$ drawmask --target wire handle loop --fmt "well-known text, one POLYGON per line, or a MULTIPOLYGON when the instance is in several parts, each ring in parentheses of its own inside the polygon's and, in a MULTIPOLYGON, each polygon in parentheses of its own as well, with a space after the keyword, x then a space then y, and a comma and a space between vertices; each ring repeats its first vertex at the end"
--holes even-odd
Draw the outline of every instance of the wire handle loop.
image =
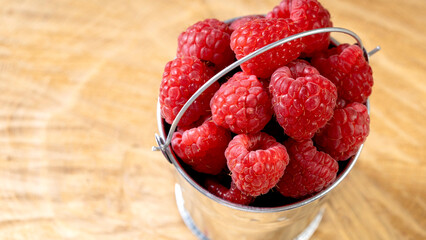
POLYGON ((255 51, 236 61, 225 68, 219 72, 211 78, 194 93, 190 98, 184 105, 179 112, 170 127, 169 132, 166 139, 161 139, 161 141, 157 138, 158 147, 153 147, 153 150, 156 151, 160 150, 164 152, 166 148, 170 145, 173 135, 179 122, 183 115, 192 103, 209 87, 215 82, 245 62, 265 52, 278 46, 291 41, 297 39, 311 35, 325 33, 337 32, 342 33, 349 35, 355 39, 360 47, 364 52, 368 62, 368 56, 373 54, 381 48, 377 47, 371 51, 372 54, 367 53, 364 48, 361 40, 359 36, 355 33, 349 30, 344 28, 332 27, 327 28, 321 28, 307 31, 296 34, 279 40, 263 47, 255 51))

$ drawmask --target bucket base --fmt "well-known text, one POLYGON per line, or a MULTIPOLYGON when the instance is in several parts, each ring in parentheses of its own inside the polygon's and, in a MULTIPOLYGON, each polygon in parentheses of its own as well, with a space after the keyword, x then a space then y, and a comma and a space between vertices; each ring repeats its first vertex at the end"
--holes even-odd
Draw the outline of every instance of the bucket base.
MULTIPOLYGON (((184 201, 180 185, 177 182, 175 185, 175 195, 177 207, 182 219, 186 225, 197 238, 201 240, 209 240, 198 228, 195 224, 191 216, 184 207, 184 201)), ((308 240, 314 233, 318 227, 322 219, 325 209, 321 208, 320 210, 313 220, 304 231, 299 234, 294 240, 308 240)))

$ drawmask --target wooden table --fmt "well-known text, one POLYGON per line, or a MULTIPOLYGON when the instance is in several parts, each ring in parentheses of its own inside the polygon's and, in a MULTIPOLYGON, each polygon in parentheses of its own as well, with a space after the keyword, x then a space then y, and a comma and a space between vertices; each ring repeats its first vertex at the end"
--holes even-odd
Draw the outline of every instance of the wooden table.
MULTIPOLYGON (((156 130, 156 100, 163 69, 166 62, 175 57, 177 35, 194 22, 207 18, 227 19, 240 15, 267 13, 279 0, 257 1, 253 0, 179 1, 80 1, 2 0, 0 6, 0 103, 0 239, 195 239, 181 220, 175 205, 173 167, 165 161, 161 153, 151 151, 156 130)), ((383 49, 371 59, 375 80, 371 103, 371 132, 359 161, 347 179, 333 191, 323 221, 312 239, 426 239, 426 233, 426 40, 426 1, 343 0, 339 1, 323 0, 323 5, 329 9, 335 26, 349 28, 360 35, 367 49, 380 45, 383 49)))

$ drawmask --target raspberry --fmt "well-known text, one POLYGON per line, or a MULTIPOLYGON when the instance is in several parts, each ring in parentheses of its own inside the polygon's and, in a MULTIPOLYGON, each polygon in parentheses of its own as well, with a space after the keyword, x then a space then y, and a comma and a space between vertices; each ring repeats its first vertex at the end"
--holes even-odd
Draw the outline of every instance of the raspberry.
POLYGON ((232 30, 233 31, 239 28, 246 23, 255 19, 264 18, 264 16, 262 15, 249 15, 237 19, 232 22, 229 27, 231 31, 232 30))
MULTIPOLYGON (((280 4, 267 14, 267 18, 289 18, 294 21, 301 31, 306 31, 319 28, 332 27, 333 25, 330 19, 330 15, 327 9, 326 9, 316 0, 283 0, 280 4)), ((315 52, 327 49, 330 41, 330 33, 324 33, 312 35, 302 38, 302 42, 305 46, 303 53, 310 57, 315 52)))
POLYGON ((225 200, 235 203, 243 205, 248 205, 253 202, 254 198, 254 197, 248 195, 239 190, 236 186, 235 183, 231 182, 231 185, 229 189, 222 185, 216 180, 212 178, 208 178, 206 181, 207 190, 211 193, 225 200))
POLYGON ((333 83, 324 77, 320 75, 318 71, 307 62, 303 60, 295 60, 287 66, 277 69, 271 77, 270 86, 270 90, 272 97, 272 103, 277 120, 284 130, 285 133, 294 139, 299 140, 312 138, 317 130, 324 126, 333 116, 333 110, 336 104, 337 94, 337 90, 333 83))
MULTIPOLYGON (((207 81, 213 76, 213 72, 202 62, 194 57, 183 57, 174 59, 166 64, 160 88, 159 100, 161 108, 161 113, 167 123, 171 124, 183 106, 192 95, 207 81)), ((177 126, 183 126, 188 125, 198 120, 203 115, 207 114, 209 111, 209 103, 211 98, 219 87, 219 83, 215 83, 205 91, 192 103, 179 122, 177 126)))
POLYGON ((234 137, 230 142, 225 152, 228 167, 231 172, 231 176, 233 181, 240 190, 252 196, 256 196, 267 193, 272 187, 274 187, 282 176, 289 161, 289 158, 285 147, 279 143, 272 137, 262 132, 254 134, 241 134, 234 137))
POLYGON ((340 44, 337 48, 333 48, 325 52, 317 54, 312 60, 312 65, 318 69, 322 75, 326 77, 336 85, 339 97, 349 102, 357 102, 364 103, 370 95, 372 91, 373 81, 372 70, 368 63, 364 57, 363 52, 358 45, 340 44))
POLYGON ((253 75, 249 75, 242 72, 238 72, 219 88, 211 100, 210 106, 211 108, 213 119, 217 124, 229 129, 233 132, 238 134, 245 133, 253 133, 261 131, 271 118, 273 113, 269 95, 267 90, 257 78, 253 75))
MULTIPOLYGON (((259 18, 248 22, 233 32, 231 36, 231 49, 235 52, 237 59, 240 59, 254 51, 278 40, 295 34, 300 31, 295 25, 293 21, 289 19, 284 19, 272 18, 274 19, 259 18)), ((241 65, 242 70, 248 74, 256 75, 259 78, 269 78, 271 75, 277 68, 285 65, 299 56, 303 48, 303 46, 299 38, 265 52, 249 60, 241 65)))
POLYGON ((220 70, 233 62, 235 57, 229 45, 230 43, 230 38, 231 30, 229 29, 227 24, 216 19, 206 19, 206 20, 198 22, 187 28, 185 32, 181 33, 178 38, 178 45, 177 56, 194 56, 202 60, 210 62, 214 64, 217 70, 220 70))
POLYGON ((277 185, 277 188, 280 193, 285 196, 295 198, 299 198, 319 192, 331 184, 335 180, 338 169, 338 163, 329 155, 323 152, 319 151, 314 147, 311 139, 305 140, 299 142, 289 138, 285 143, 290 158, 290 162, 285 171, 283 176, 277 185))
POLYGON ((174 151, 182 160, 184 162, 189 165, 195 170, 199 172, 211 174, 218 174, 226 165, 226 159, 224 153, 231 138, 231 135, 229 131, 217 125, 210 119, 207 119, 201 126, 187 130, 183 132, 174 132, 172 140, 172 147, 174 151))
POLYGON ((352 103, 343 108, 335 110, 333 118, 328 122, 324 128, 320 129, 318 133, 315 135, 314 140, 319 149, 329 154, 336 160, 345 160, 353 156, 364 142, 369 133, 369 126, 370 120, 367 108, 365 105, 358 103, 352 103))

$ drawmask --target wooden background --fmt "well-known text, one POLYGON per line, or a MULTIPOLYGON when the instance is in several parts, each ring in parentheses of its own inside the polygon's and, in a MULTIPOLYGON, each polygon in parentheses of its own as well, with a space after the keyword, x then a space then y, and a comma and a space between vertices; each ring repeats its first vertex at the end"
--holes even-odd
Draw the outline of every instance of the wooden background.
MULTIPOLYGON (((194 22, 207 18, 227 19, 241 15, 266 13, 280 1, 230 0, 179 1, 175 0, 140 1, 68 0, 53 1, 33 0, 0 0, 0 239, 195 239, 181 220, 175 205, 173 169, 159 152, 150 152, 154 144, 156 99, 163 69, 166 62, 175 57, 177 35, 194 22)), ((345 181, 332 192, 323 221, 312 239, 426 239, 426 62, 426 1, 420 0, 322 0, 323 5, 331 12, 334 25, 351 29, 360 35, 367 49, 380 45, 383 49, 371 59, 375 80, 371 103, 371 133, 358 163, 345 181)))

